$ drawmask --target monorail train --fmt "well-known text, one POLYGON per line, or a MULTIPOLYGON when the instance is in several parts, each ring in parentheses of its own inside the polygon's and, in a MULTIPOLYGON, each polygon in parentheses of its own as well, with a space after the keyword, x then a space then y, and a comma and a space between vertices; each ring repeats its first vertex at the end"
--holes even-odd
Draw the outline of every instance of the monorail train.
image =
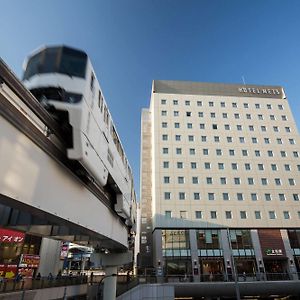
POLYGON ((128 221, 134 222, 135 214, 135 195, 132 172, 115 127, 98 81, 89 58, 83 51, 64 46, 44 47, 31 54, 26 62, 23 80, 24 84, 39 101, 45 104, 46 108, 54 115, 63 127, 68 128, 70 133, 67 149, 67 155, 69 159, 78 160, 94 180, 103 187, 108 186, 115 191, 116 198, 115 209, 117 213, 128 221))

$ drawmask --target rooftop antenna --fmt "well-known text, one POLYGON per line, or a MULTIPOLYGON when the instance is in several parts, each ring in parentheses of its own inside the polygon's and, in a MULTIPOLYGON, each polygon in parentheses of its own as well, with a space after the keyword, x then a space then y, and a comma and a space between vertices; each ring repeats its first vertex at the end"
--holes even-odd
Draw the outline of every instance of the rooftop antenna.
POLYGON ((243 74, 242 76, 242 80, 244 85, 246 85, 245 79, 243 74))

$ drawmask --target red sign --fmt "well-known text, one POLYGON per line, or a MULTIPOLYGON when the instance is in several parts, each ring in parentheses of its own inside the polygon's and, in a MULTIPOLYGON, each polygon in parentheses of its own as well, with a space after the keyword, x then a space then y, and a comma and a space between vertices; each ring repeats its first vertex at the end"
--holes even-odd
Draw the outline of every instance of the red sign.
POLYGON ((34 269, 30 268, 19 268, 18 273, 22 275, 23 278, 33 278, 34 269))
POLYGON ((61 248, 60 259, 62 259, 62 260, 66 258, 68 254, 69 246, 69 242, 62 242, 61 244, 61 248))
POLYGON ((40 256, 38 255, 22 254, 21 257, 19 267, 24 268, 38 268, 40 260, 40 256))
POLYGON ((0 277, 4 277, 8 279, 11 279, 15 277, 17 273, 17 265, 9 265, 1 264, 0 267, 0 277))
POLYGON ((25 234, 21 232, 16 231, 7 229, 1 229, 0 227, 0 242, 7 243, 19 243, 24 241, 25 234))

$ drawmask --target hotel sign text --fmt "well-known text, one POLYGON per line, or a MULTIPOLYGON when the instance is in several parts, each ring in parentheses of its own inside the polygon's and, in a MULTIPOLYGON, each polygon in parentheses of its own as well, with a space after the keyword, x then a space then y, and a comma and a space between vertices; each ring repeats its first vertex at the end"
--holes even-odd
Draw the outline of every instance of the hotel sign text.
POLYGON ((241 93, 258 94, 264 94, 275 95, 279 95, 281 94, 280 90, 276 89, 260 88, 256 88, 242 87, 237 90, 241 93))

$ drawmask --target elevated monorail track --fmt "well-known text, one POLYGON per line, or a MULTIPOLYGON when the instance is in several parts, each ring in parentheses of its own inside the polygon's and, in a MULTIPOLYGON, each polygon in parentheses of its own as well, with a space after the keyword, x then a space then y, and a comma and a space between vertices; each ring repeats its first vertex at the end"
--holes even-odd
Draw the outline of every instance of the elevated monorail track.
POLYGON ((72 173, 77 179, 107 207, 109 208, 114 215, 117 215, 113 208, 114 208, 114 201, 111 195, 101 187, 97 185, 78 161, 68 159, 66 153, 66 135, 60 126, 48 112, 24 86, 3 61, 0 57, 0 115, 25 135, 35 144, 57 162, 72 173), (1 86, 3 89, 5 85, 21 100, 44 125, 48 130, 42 132, 28 117, 1 92, 1 86), (54 135, 62 146, 61 148, 51 140, 46 132, 50 132, 51 137, 54 135))

